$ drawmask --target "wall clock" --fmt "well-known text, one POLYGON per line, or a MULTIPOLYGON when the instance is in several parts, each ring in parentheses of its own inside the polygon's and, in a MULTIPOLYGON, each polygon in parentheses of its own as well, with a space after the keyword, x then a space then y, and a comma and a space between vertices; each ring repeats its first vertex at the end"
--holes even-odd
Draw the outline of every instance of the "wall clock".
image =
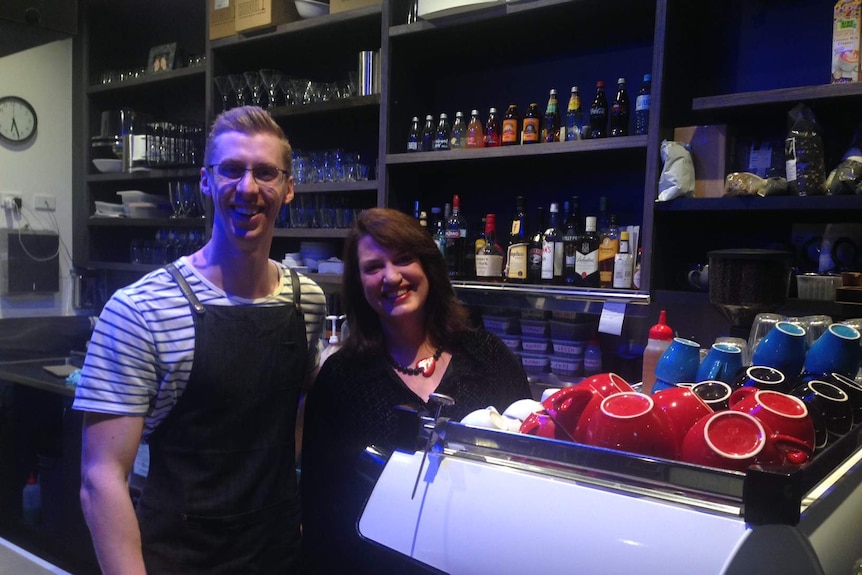
POLYGON ((37 126, 37 114, 31 104, 22 98, 15 96, 0 97, 0 140, 17 144, 27 142, 35 137, 37 126))

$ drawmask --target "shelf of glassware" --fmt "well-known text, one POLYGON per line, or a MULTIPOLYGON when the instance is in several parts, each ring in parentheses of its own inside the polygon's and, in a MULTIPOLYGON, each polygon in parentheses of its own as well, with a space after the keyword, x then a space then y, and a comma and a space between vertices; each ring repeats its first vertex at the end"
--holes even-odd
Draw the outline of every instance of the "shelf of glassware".
POLYGON ((87 89, 87 93, 92 96, 104 94, 125 93, 123 92, 136 93, 146 87, 161 88, 167 83, 181 83, 185 81, 194 82, 204 82, 206 70, 205 66, 195 66, 149 74, 145 74, 139 77, 118 81, 90 85, 87 89))
POLYGON ((182 168, 160 169, 149 169, 130 172, 106 173, 93 173, 86 176, 87 182, 94 183, 122 183, 131 182, 200 178, 200 167, 184 167, 182 168))

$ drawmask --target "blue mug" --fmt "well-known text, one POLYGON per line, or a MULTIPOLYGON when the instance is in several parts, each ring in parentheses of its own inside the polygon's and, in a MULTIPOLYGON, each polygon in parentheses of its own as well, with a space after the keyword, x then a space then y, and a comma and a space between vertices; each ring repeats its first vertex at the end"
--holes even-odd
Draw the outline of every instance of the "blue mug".
POLYGON ((779 370, 789 378, 793 378, 802 371, 806 355, 806 330, 799 325, 785 321, 781 321, 774 325, 758 344, 752 356, 752 365, 768 366, 779 370))
POLYGON ((732 382, 743 366, 742 355, 742 351, 740 347, 729 343, 714 343, 707 355, 701 363, 697 372, 695 381, 698 382, 709 380, 718 380, 727 383, 732 382))
POLYGON ((837 323, 833 323, 828 328, 810 347, 804 359, 804 372, 809 373, 838 373, 850 378, 855 378, 862 359, 862 347, 860 347, 860 331, 849 325, 837 323))
POLYGON ((656 383, 653 388, 653 393, 669 387, 673 387, 680 383, 690 383, 695 381, 700 362, 700 345, 693 340, 677 337, 671 343, 659 359, 655 369, 656 383))

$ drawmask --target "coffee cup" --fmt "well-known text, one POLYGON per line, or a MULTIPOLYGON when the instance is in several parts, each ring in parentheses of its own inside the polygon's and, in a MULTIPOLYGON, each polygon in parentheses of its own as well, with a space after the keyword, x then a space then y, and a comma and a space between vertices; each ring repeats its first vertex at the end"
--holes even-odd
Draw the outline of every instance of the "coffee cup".
POLYGON ((714 343, 704 359, 700 364, 696 376, 695 381, 718 380, 727 382, 731 382, 743 366, 742 351, 738 346, 728 343, 714 343))
POLYGON ((836 372, 851 378, 855 378, 862 358, 862 347, 860 347, 860 331, 849 325, 834 322, 810 347, 804 358, 804 372, 809 373, 827 373, 836 372))
POLYGON ((754 387, 761 389, 783 392, 789 391, 793 385, 793 381, 788 378, 783 372, 773 367, 760 365, 753 365, 745 368, 737 375, 732 385, 736 389, 743 387, 754 387))
POLYGON ((591 375, 586 377, 574 386, 580 388, 589 387, 595 390, 603 396, 606 397, 614 393, 634 391, 630 384, 623 378, 615 373, 608 372, 591 375))
POLYGON ((519 433, 527 434, 550 439, 566 439, 567 436, 559 437, 558 427, 553 419, 547 413, 535 412, 527 416, 519 428, 519 433))
POLYGON ((599 402, 604 396, 592 387, 586 385, 582 386, 572 386, 560 389, 542 402, 546 413, 557 425, 556 434, 558 439, 575 440, 575 431, 583 414, 592 401, 599 402))
POLYGON ((811 378, 801 383, 791 390, 790 394, 801 399, 805 403, 815 428, 816 443, 815 448, 819 449, 826 446, 829 441, 839 438, 849 432, 853 425, 853 411, 848 394, 838 386, 819 378, 811 378))
POLYGON ((802 371, 806 353, 806 330, 799 325, 784 321, 780 321, 768 332, 758 344, 752 355, 752 364, 773 367, 781 371, 789 377, 794 377, 802 371))
POLYGON ((731 385, 723 381, 715 380, 707 380, 696 383, 691 389, 697 395, 714 411, 720 411, 728 408, 728 400, 733 391, 731 385))
POLYGON ((854 418, 854 424, 862 422, 862 384, 853 379, 838 373, 832 373, 806 377, 815 377, 822 379, 839 387, 847 393, 849 398, 854 418))
POLYGON ((680 459, 688 463, 738 471, 744 471, 751 465, 775 466, 804 463, 810 456, 811 452, 807 445, 796 438, 774 433, 762 422, 750 414, 736 411, 721 411, 705 416, 696 422, 685 436, 680 451, 680 459))
POLYGON ((714 411, 692 388, 684 387, 676 387, 657 392, 651 396, 655 404, 668 416, 674 429, 677 445, 680 446, 687 432, 700 418, 714 411))
POLYGON ((678 447, 673 426, 668 416, 656 405, 651 396, 635 392, 622 392, 611 395, 592 405, 583 415, 576 430, 575 439, 585 444, 650 456, 672 459, 677 457, 678 447))
POLYGON ((703 266, 699 266, 693 269, 688 272, 688 281, 691 287, 700 291, 705 291, 709 289, 709 264, 703 266))
POLYGON ((769 390, 761 390, 755 387, 743 387, 734 391, 729 400, 729 410, 744 412, 754 416, 776 433, 797 438, 805 444, 811 453, 816 447, 816 436, 813 422, 803 401, 797 397, 783 393, 769 390))
POLYGON ((697 342, 684 338, 676 337, 660 357, 655 367, 656 385, 652 388, 654 393, 682 382, 695 382, 700 362, 700 346, 697 342))

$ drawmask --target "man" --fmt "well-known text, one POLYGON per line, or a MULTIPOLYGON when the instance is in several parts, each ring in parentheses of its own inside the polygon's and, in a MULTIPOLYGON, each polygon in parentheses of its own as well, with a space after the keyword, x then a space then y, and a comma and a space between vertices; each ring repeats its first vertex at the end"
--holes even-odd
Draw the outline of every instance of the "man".
POLYGON ((307 388, 318 368, 318 344, 324 328, 325 298, 320 287, 269 259, 275 221, 281 207, 292 200, 291 149, 280 127, 260 108, 240 106, 217 117, 208 139, 200 181, 203 193, 213 201, 214 211, 211 240, 199 250, 115 293, 105 307, 93 333, 74 404, 84 415, 81 503, 104 574, 291 573, 299 562, 299 520, 294 438, 301 387, 307 388), (127 482, 142 438, 150 453, 148 479, 136 508, 132 505, 127 482))

